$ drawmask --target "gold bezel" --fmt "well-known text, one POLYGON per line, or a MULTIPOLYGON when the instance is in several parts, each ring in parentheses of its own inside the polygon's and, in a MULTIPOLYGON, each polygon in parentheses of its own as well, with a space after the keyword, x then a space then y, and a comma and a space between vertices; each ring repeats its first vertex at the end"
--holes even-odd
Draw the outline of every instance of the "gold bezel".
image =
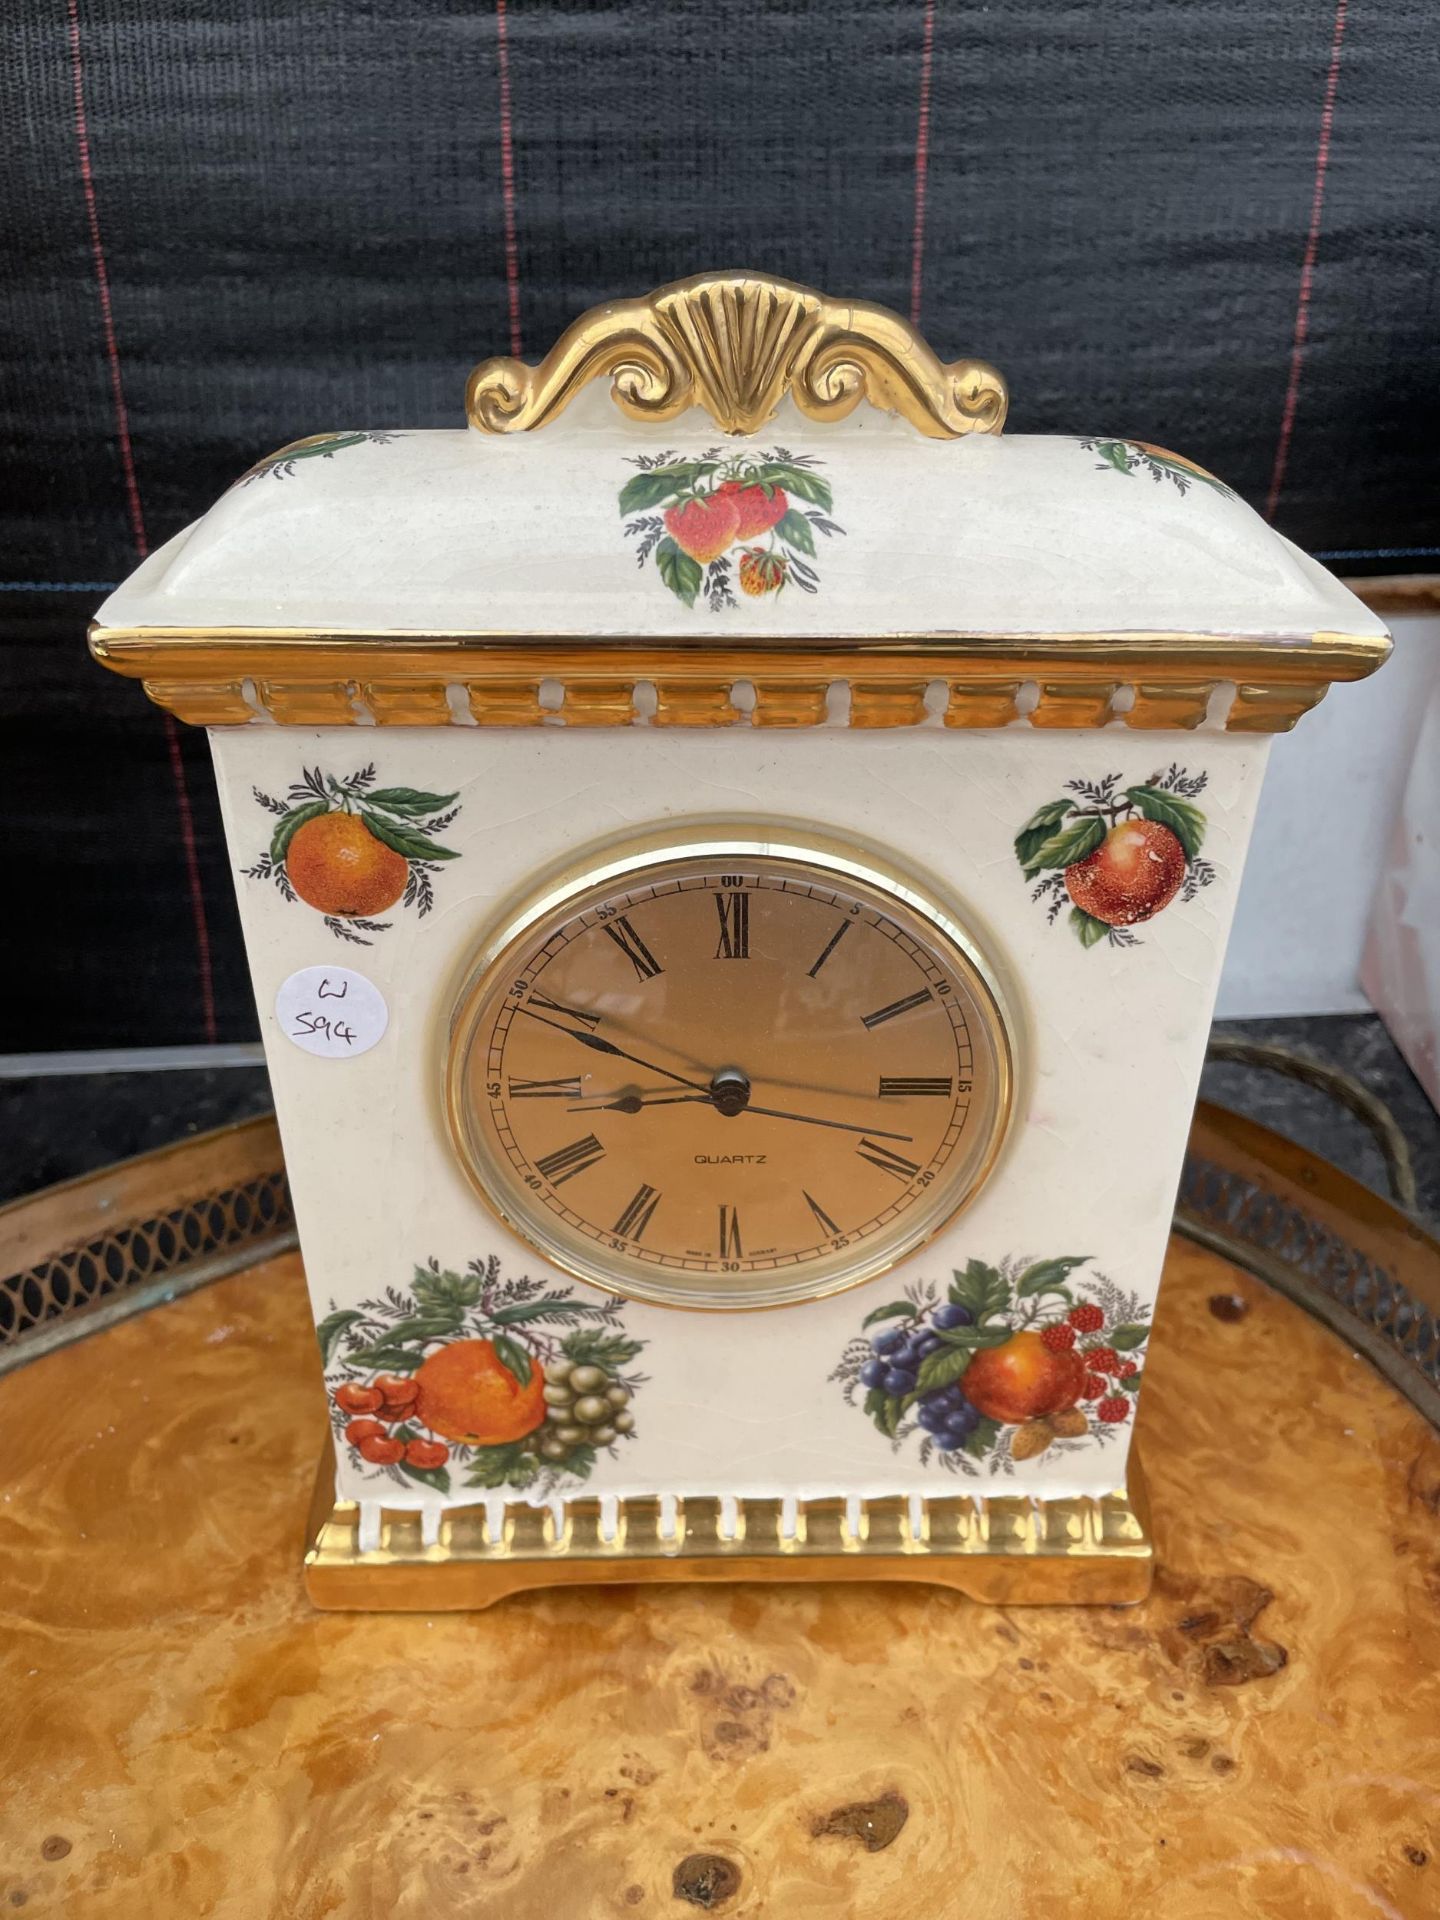
POLYGON ((598 843, 557 869, 498 915, 465 969, 447 1026, 442 1067, 442 1105, 449 1142, 468 1184, 497 1219, 555 1266, 584 1282, 625 1298, 682 1310, 734 1312, 779 1308, 827 1297, 877 1278, 933 1240, 979 1194, 998 1162, 1013 1120, 1015 1075, 1014 1020, 995 969, 958 908, 937 888, 878 849, 847 841, 799 822, 698 821, 598 843), (932 1199, 907 1209, 907 1229, 871 1251, 858 1250, 854 1264, 841 1270, 782 1284, 771 1273, 750 1275, 743 1293, 730 1280, 725 1293, 706 1298, 704 1284, 680 1285, 667 1273, 658 1285, 615 1262, 570 1246, 538 1220, 511 1206, 487 1172, 488 1155, 474 1133, 466 1090, 468 1058, 495 987, 516 973, 516 948, 529 948, 543 923, 568 913, 581 896, 660 866, 693 859, 737 862, 764 859, 794 862, 897 901, 932 928, 941 952, 948 948, 989 1052, 995 1098, 980 1152, 961 1161, 962 1179, 941 1180, 932 1199))

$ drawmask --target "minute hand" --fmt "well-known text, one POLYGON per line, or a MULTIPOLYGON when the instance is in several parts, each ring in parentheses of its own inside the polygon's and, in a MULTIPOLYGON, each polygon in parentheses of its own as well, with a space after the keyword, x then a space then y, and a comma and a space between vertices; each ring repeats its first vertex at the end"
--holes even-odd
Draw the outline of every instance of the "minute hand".
MULTIPOLYGON (((632 1114, 657 1106, 676 1104, 713 1104, 713 1098, 708 1091, 701 1093, 677 1094, 626 1095, 610 1101, 593 1101, 568 1107, 567 1112, 580 1113, 611 1110, 632 1114)), ((912 1141, 914 1136, 803 1114, 748 1105, 741 1112, 854 1132, 872 1138, 912 1141)))
POLYGON ((593 1034, 572 1028, 522 1005, 517 1010, 565 1035, 592 1050, 636 1064, 661 1075, 665 1078, 710 1097, 710 1089, 706 1084, 686 1077, 658 1064, 628 1052, 593 1034))

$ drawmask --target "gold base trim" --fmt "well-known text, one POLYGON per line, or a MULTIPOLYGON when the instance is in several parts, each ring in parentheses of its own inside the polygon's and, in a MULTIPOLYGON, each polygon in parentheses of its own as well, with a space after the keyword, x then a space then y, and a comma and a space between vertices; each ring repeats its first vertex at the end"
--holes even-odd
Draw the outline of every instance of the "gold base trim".
POLYGON ((784 1533, 779 1499, 736 1499, 733 1534, 725 1532, 722 1501, 714 1496, 675 1498, 673 1530, 664 1533, 662 1500, 651 1495, 618 1499, 612 1537, 602 1534, 602 1501, 588 1497, 566 1501, 561 1522, 550 1509, 508 1502, 493 1530, 484 1505, 448 1509, 441 1517, 435 1544, 424 1546, 419 1512, 382 1510, 376 1546, 360 1548, 358 1504, 334 1501, 333 1454, 327 1446, 317 1480, 304 1561, 305 1585, 313 1606, 328 1610, 427 1612, 482 1609, 517 1592, 560 1586, 654 1583, 900 1581, 942 1586, 991 1605, 1134 1604, 1149 1594, 1155 1559, 1143 1474, 1132 1450, 1126 1490, 1104 1497, 1042 1501, 1018 1496, 924 1498, 917 1528, 905 1496, 863 1500, 854 1530, 840 1498, 798 1502, 793 1533, 784 1533))

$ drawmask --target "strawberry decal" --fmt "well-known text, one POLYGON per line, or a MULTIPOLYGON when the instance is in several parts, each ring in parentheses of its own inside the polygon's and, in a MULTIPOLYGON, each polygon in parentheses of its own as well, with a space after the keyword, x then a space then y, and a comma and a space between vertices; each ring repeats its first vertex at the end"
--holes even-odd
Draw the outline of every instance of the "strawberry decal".
POLYGON ((1064 1455, 1111 1442, 1130 1422, 1142 1376, 1142 1357, 1149 1335, 1149 1306, 1097 1271, 1080 1275, 1091 1263, 1089 1255, 1040 1259, 1007 1258, 994 1265, 972 1258, 942 1294, 936 1282, 916 1282, 900 1298, 871 1310, 832 1374, 848 1404, 858 1404, 897 1455, 917 1441, 919 1463, 963 1475, 1012 1473, 1015 1466, 1049 1453, 1064 1455))
POLYGON ((670 451, 629 461, 639 470, 621 489, 618 506, 641 567, 652 557, 662 582, 690 608, 703 596, 712 613, 736 607, 735 583, 748 598, 761 598, 793 585, 809 595, 818 592, 816 537, 842 537, 844 531, 830 516, 833 503, 830 483, 815 470, 823 463, 783 448, 730 455, 715 446, 692 458, 670 451))
POLYGON ((1121 774, 1111 774, 1098 783, 1077 779, 1066 782, 1068 797, 1048 801, 1034 812, 1014 840, 1016 856, 1026 881, 1039 879, 1030 897, 1045 904, 1051 925, 1068 904, 1070 926, 1086 949, 1103 940, 1116 947, 1142 944, 1129 929, 1161 912, 1178 895, 1186 903, 1217 878, 1214 866, 1199 856, 1206 828, 1206 817, 1194 801, 1207 785, 1206 773, 1192 774, 1172 763, 1165 772, 1151 775, 1147 781, 1120 789, 1121 774))

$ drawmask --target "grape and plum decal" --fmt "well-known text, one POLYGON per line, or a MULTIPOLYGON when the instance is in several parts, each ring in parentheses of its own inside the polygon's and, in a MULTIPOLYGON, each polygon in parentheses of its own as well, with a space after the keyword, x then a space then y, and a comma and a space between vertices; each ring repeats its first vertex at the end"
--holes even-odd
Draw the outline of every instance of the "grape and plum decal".
POLYGON ((623 1302, 578 1300, 573 1289, 524 1278, 505 1279, 496 1255, 457 1272, 442 1269, 435 1258, 416 1268, 408 1291, 391 1288, 353 1308, 331 1310, 317 1326, 336 1445, 357 1469, 450 1495, 457 1473, 465 1489, 525 1489, 540 1499, 588 1479, 598 1461, 635 1434, 632 1400, 645 1379, 632 1369, 644 1346, 623 1325, 623 1302))
POLYGON ((1031 1260, 1009 1257, 993 1265, 972 1258, 942 1295, 936 1282, 919 1282, 868 1314, 832 1374, 850 1405, 858 1402, 897 1454, 919 1440, 919 1462, 966 1475, 1008 1473, 1019 1463, 1106 1443, 1125 1430, 1139 1389, 1151 1310, 1144 1302, 1090 1267, 1090 1255, 1031 1260))
POLYGON ((809 595, 819 591, 816 536, 829 540, 845 532, 830 516, 834 500, 829 482, 817 470, 823 462, 782 448, 733 454, 715 446, 691 457, 670 450, 628 461, 640 470, 627 481, 619 494, 619 511, 626 518, 625 535, 635 541, 638 566, 652 557, 662 582, 690 609, 702 595, 712 613, 736 607, 735 586, 750 599, 778 595, 790 585, 809 595))
POLYGON ((1066 796, 1046 802, 1031 815, 1014 840, 1015 853, 1026 881, 1036 881, 1030 898, 1045 905, 1050 925, 1069 905, 1068 924, 1087 950, 1103 940, 1113 946, 1141 945, 1131 928, 1154 917, 1178 896, 1186 903, 1217 878, 1215 866, 1199 856, 1208 823, 1195 801, 1209 783, 1205 772, 1193 774, 1173 763, 1142 782, 1122 787, 1122 775, 1113 772, 1098 782, 1077 778, 1066 782, 1066 796))
POLYGON ((376 766, 372 763, 341 778, 319 767, 304 768, 282 799, 253 787, 254 801, 277 818, 268 847, 243 872, 247 878, 273 882, 287 902, 302 901, 323 914, 325 927, 339 939, 358 945, 374 944, 368 936, 388 930, 392 922, 374 918, 399 903, 425 917, 434 905, 433 877, 442 864, 460 856, 434 838, 451 826, 460 813, 456 793, 440 794, 404 786, 376 787, 376 766))

